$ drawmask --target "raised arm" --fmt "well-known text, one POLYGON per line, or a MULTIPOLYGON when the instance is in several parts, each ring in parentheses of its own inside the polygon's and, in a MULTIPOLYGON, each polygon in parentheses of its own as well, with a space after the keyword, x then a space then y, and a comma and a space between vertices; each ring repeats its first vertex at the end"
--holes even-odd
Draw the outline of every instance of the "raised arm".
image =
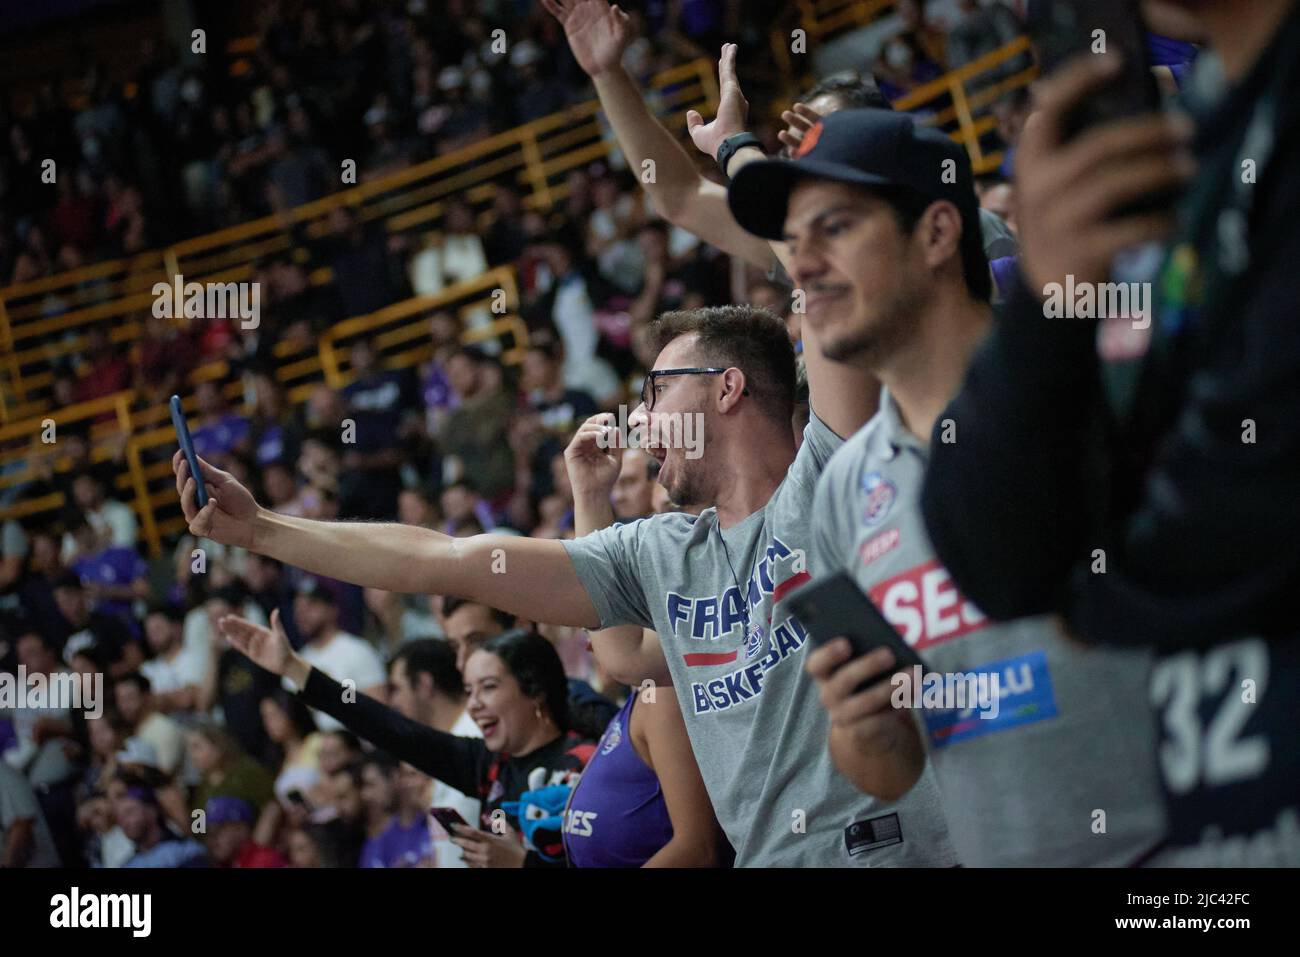
MULTIPOLYGON (((620 469, 622 450, 599 447, 598 437, 613 434, 613 413, 600 413, 588 419, 580 428, 566 450, 565 457, 575 502, 574 522, 576 535, 583 536, 613 524, 614 518, 609 496, 620 469)), ((649 629, 629 625, 589 632, 592 650, 601 667, 619 682, 632 686, 633 694, 647 678, 660 685, 671 685, 671 679, 657 634, 649 629)))
MULTIPOLYGON (((766 270, 772 263, 772 250, 767 242, 743 230, 728 210, 726 188, 702 177, 692 157, 650 111, 633 79, 621 65, 621 58, 630 38, 627 14, 603 0, 543 0, 543 6, 563 24, 573 55, 592 80, 603 109, 629 165, 647 191, 659 215, 722 250, 766 270), (654 176, 641 175, 648 169, 646 161, 653 161, 654 176)), ((745 104, 734 78, 734 46, 729 58, 725 54, 720 69, 722 82, 720 111, 734 115, 735 132, 743 131, 745 104)), ((691 122, 702 121, 692 110, 691 122)))
POLYGON ((210 501, 201 510, 197 508, 195 486, 184 457, 178 452, 173 461, 183 511, 192 533, 224 543, 241 546, 305 570, 355 584, 398 592, 452 595, 469 599, 536 621, 592 628, 599 624, 597 613, 560 542, 503 535, 482 535, 460 540, 417 526, 317 521, 283 516, 261 508, 250 493, 233 476, 199 459, 210 501))

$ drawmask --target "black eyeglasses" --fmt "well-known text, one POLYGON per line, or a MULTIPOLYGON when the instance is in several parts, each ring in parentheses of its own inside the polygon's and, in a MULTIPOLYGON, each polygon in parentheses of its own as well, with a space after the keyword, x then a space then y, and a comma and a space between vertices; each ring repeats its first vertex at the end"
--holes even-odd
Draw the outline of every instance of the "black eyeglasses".
MULTIPOLYGON (((727 368, 701 367, 686 368, 655 370, 648 373, 643 383, 641 394, 641 399, 647 411, 651 411, 654 406, 656 395, 655 383, 657 379, 668 376, 710 374, 720 374, 726 372, 727 368)), ((746 388, 742 391, 742 395, 748 395, 750 391, 746 388)))

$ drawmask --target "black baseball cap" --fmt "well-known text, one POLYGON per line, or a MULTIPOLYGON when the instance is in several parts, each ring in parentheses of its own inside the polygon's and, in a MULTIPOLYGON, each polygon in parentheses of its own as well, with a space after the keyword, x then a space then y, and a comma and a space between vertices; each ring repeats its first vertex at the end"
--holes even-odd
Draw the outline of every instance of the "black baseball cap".
POLYGON ((807 131, 792 159, 772 159, 748 163, 736 173, 727 195, 731 212, 744 229, 767 240, 782 240, 790 195, 797 182, 810 177, 860 186, 886 194, 928 202, 950 200, 961 214, 963 260, 968 276, 987 274, 972 167, 965 148, 937 129, 919 125, 910 114, 875 108, 840 110, 823 118, 807 131))

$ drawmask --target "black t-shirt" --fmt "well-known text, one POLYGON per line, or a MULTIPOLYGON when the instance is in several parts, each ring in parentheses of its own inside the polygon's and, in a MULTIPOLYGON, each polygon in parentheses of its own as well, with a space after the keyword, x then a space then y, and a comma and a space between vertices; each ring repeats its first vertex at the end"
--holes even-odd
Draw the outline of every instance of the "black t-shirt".
POLYGON ((123 621, 116 616, 92 610, 84 627, 66 624, 62 654, 65 662, 79 652, 86 652, 100 664, 107 667, 120 662, 128 646, 133 644, 139 646, 140 642, 123 621))
POLYGON ((264 763, 269 760, 271 744, 263 726, 260 711, 260 702, 273 693, 278 686, 276 677, 233 649, 226 649, 218 660, 217 698, 224 716, 225 724, 246 752, 264 763))
POLYGON ((574 389, 566 389, 558 400, 551 400, 539 397, 529 397, 529 407, 539 415, 543 427, 552 432, 568 436, 588 418, 600 410, 593 398, 586 392, 574 389))
POLYGON ((566 389, 558 400, 553 401, 531 395, 528 399, 528 407, 539 416, 544 433, 530 464, 533 475, 532 491, 539 498, 552 494, 554 486, 551 470, 551 461, 558 454, 563 453, 573 433, 586 419, 600 411, 594 399, 586 392, 574 389, 566 389))

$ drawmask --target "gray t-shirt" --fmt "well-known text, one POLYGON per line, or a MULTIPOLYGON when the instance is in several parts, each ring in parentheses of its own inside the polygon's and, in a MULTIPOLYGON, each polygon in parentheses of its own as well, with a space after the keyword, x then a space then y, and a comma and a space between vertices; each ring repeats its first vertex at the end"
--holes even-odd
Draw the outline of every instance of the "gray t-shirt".
POLYGON ((699 515, 665 514, 606 529, 564 544, 604 626, 635 623, 658 633, 699 767, 719 821, 737 852, 736 866, 943 866, 956 864, 932 772, 902 802, 887 804, 866 797, 833 768, 827 745, 829 718, 804 667, 806 632, 785 607, 784 597, 818 570, 807 561, 812 548, 809 515, 818 475, 842 440, 814 416, 805 430, 805 439, 786 477, 765 506, 723 532, 712 507, 699 515))
POLYGON ((982 673, 999 679, 996 707, 991 694, 966 709, 923 708, 917 712, 939 780, 953 840, 963 864, 974 866, 1043 865, 1126 865, 1159 842, 1164 820, 1155 773, 1154 730, 1145 700, 1150 661, 1148 653, 1091 649, 1066 639, 1052 618, 1040 617, 995 624, 964 598, 938 561, 926 533, 919 503, 927 448, 901 424, 895 403, 884 393, 878 414, 843 446, 823 471, 812 512, 819 569, 848 571, 933 672, 958 674, 982 673))

